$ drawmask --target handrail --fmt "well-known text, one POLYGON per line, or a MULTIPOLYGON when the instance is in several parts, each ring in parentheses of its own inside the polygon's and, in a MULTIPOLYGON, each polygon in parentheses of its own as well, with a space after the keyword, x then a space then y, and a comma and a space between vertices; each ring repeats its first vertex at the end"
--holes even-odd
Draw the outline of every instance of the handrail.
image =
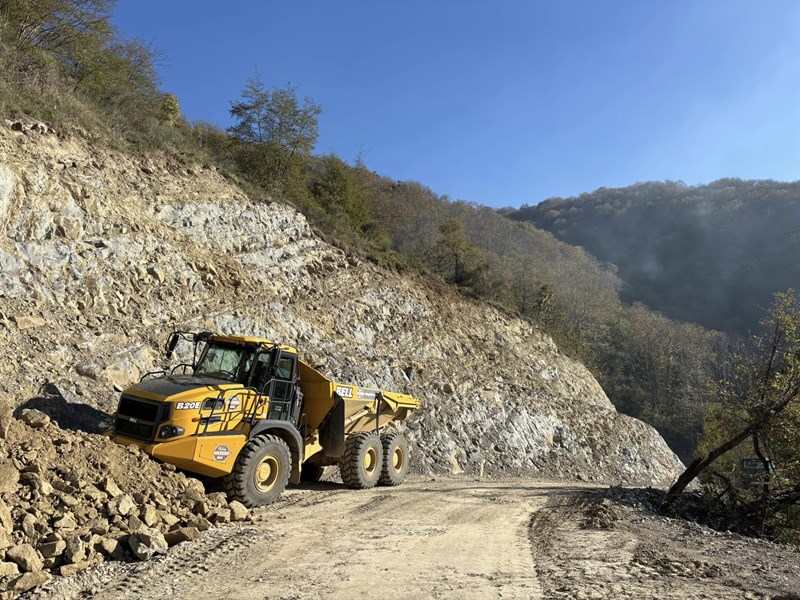
MULTIPOLYGON (((204 399, 200 410, 207 400, 214 401, 210 412, 206 417, 201 416, 198 424, 197 433, 203 428, 203 433, 207 433, 212 418, 218 414, 217 404, 222 403, 219 411, 221 417, 220 424, 220 431, 228 431, 227 425, 237 417, 242 417, 236 424, 240 425, 248 421, 252 423, 255 419, 262 403, 261 398, 268 397, 270 405, 275 404, 280 404, 291 406, 292 400, 275 400, 268 394, 260 393, 258 389, 252 386, 245 386, 221 389, 215 397, 208 397, 204 399), (254 394, 249 410, 246 403, 242 399, 241 409, 234 411, 227 410, 226 401, 241 392, 250 392, 254 394)), ((263 385, 262 390, 271 390, 273 385, 277 381, 286 381, 275 377, 273 377, 263 385)))
POLYGON ((247 402, 241 401, 241 409, 234 411, 227 410, 226 401, 243 392, 251 392, 254 394, 251 402, 252 408, 252 414, 250 417, 251 421, 256 415, 260 404, 259 399, 261 395, 255 387, 242 386, 240 387, 221 389, 216 397, 206 397, 201 405, 201 410, 206 401, 210 400, 213 402, 210 414, 204 417, 201 416, 198 425, 197 433, 200 434, 200 428, 204 426, 203 433, 207 432, 217 409, 218 403, 222 402, 220 412, 225 411, 219 422, 222 431, 228 431, 227 425, 238 416, 242 417, 237 424, 243 424, 247 419, 247 402))
POLYGON ((147 377, 152 376, 159 374, 163 376, 167 376, 168 374, 166 370, 158 370, 154 371, 148 372, 141 376, 139 381, 140 383, 146 379, 147 377))
POLYGON ((139 382, 143 381, 148 377, 157 375, 166 376, 174 374, 177 369, 183 367, 183 374, 186 374, 187 367, 193 369, 194 365, 187 363, 181 363, 174 366, 168 371, 163 369, 152 371, 146 373, 140 377, 139 382))

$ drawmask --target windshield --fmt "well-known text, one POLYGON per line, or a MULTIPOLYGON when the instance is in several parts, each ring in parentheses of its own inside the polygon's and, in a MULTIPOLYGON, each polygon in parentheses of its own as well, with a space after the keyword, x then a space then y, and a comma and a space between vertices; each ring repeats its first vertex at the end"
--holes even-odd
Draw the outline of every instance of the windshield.
POLYGON ((194 371, 194 375, 245 383, 251 365, 253 354, 253 349, 231 346, 226 346, 209 344, 203 353, 194 371))

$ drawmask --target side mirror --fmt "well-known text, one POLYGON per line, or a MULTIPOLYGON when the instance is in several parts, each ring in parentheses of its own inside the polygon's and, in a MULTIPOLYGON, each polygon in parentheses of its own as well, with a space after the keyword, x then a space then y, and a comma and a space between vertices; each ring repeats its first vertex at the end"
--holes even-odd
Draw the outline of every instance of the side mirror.
POLYGON ((168 339, 166 347, 166 358, 171 359, 174 351, 177 345, 179 338, 178 332, 173 332, 168 339))

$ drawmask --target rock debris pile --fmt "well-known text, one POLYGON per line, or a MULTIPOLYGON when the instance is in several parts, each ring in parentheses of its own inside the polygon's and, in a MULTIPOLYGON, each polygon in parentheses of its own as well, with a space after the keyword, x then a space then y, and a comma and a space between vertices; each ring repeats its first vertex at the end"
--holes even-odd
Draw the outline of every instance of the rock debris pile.
POLYGON ((157 463, 138 450, 117 445, 103 436, 62 430, 45 413, 25 408, 18 419, 12 418, 10 407, 6 405, 0 409, 0 589, 21 592, 44 583, 54 574, 71 575, 105 560, 145 560, 168 551, 169 546, 195 539, 212 525, 247 519, 249 510, 236 501, 229 503, 223 493, 206 494, 200 482, 176 472, 173 466, 157 463))

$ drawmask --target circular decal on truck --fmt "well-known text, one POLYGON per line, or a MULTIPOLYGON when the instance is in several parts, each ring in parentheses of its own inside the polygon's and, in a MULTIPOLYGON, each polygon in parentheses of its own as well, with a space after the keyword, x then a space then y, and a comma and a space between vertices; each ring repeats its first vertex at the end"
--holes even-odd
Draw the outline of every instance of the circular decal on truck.
POLYGON ((229 399, 228 402, 228 410, 230 411, 234 411, 236 410, 240 407, 241 403, 240 399, 238 395, 235 395, 229 399))
POLYGON ((231 454, 231 450, 225 445, 219 445, 213 450, 212 454, 215 460, 220 462, 225 461, 231 454))

